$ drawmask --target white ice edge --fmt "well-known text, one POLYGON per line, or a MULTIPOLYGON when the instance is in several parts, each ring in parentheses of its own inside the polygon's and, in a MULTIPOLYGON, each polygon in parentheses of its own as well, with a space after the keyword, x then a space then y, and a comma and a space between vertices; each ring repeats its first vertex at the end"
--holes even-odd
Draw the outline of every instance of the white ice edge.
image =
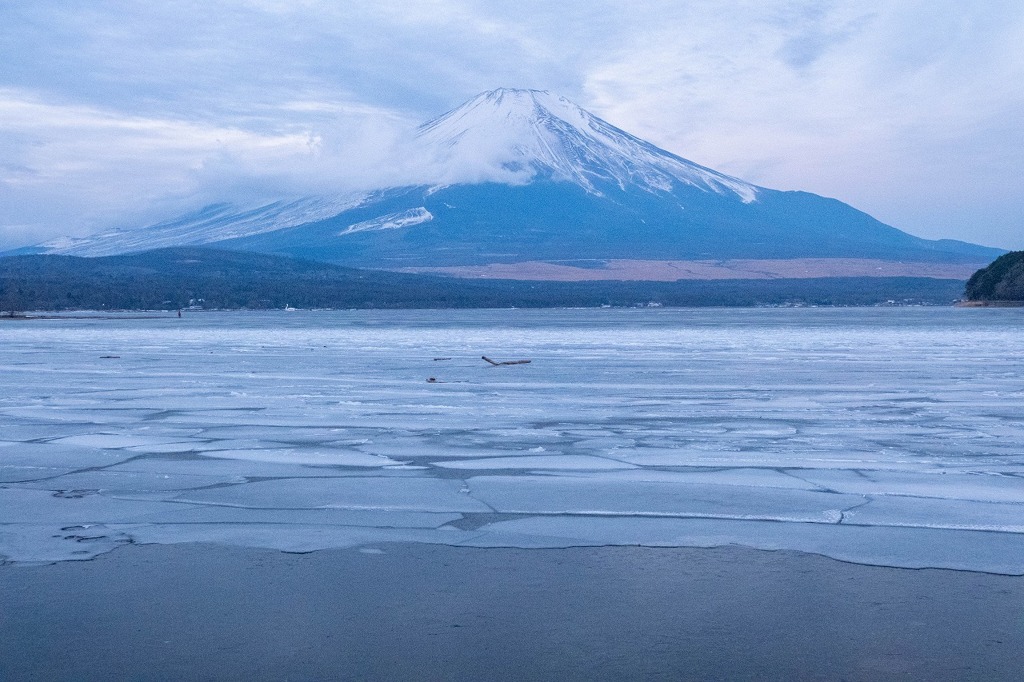
POLYGON ((411 542, 485 548, 549 549, 581 547, 623 547, 702 548, 738 546, 761 550, 806 552, 850 563, 894 568, 958 570, 1017 576, 1024 575, 1024 541, 1019 535, 978 531, 912 528, 885 526, 837 526, 824 524, 742 520, 659 518, 538 517, 493 523, 476 530, 461 530, 449 526, 427 527, 405 520, 391 526, 247 522, 201 523, 84 524, 59 527, 40 524, 0 524, 0 545, 8 562, 31 564, 90 559, 129 544, 183 544, 201 542, 298 552, 361 547, 396 542, 411 542))

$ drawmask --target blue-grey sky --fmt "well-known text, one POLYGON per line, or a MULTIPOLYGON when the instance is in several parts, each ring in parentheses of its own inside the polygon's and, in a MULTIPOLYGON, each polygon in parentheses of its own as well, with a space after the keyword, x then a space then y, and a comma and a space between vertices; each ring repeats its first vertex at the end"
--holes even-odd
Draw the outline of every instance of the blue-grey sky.
POLYGON ((492 0, 380 0, 364 3, 321 0, 171 0, 167 2, 34 0, 0 4, 0 249, 161 219, 206 202, 357 189, 407 178, 396 144, 412 127, 489 88, 526 87, 556 91, 612 123, 686 158, 766 187, 805 190, 841 199, 899 228, 927 238, 956 238, 1005 248, 1024 249, 1024 5, 1017 0, 736 0, 732 1, 492 0))

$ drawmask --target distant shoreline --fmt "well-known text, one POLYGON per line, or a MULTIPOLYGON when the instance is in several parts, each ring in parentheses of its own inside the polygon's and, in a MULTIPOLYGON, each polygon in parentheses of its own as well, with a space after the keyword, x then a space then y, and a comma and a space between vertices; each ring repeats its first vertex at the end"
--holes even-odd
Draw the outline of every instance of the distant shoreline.
POLYGON ((961 301, 956 303, 955 307, 971 308, 988 307, 1009 308, 1024 307, 1024 301, 1010 301, 991 300, 987 301, 961 301))
POLYGON ((133 320, 140 319, 169 319, 177 316, 172 310, 164 315, 152 315, 153 311, 143 310, 138 311, 139 314, 130 314, 135 311, 125 310, 106 314, 101 312, 89 313, 89 311, 69 311, 69 314, 54 314, 50 312, 29 312, 12 315, 8 314, 0 315, 0 320, 12 321, 35 320, 76 320, 93 319, 112 320, 117 319, 124 320, 129 319, 133 320))
POLYGON ((111 311, 69 310, 65 313, 58 311, 29 311, 13 315, 6 313, 0 315, 0 321, 61 320, 114 320, 175 319, 197 314, 247 312, 354 312, 358 311, 371 312, 413 310, 432 311, 499 310, 549 310, 654 309, 659 308, 685 310, 746 309, 857 308, 911 308, 924 307, 933 308, 956 307, 960 308, 979 307, 1024 307, 1024 302, 996 302, 990 303, 968 302, 935 303, 927 302, 892 302, 888 303, 860 304, 773 304, 749 305, 678 305, 660 304, 652 305, 530 306, 460 307, 309 308, 216 308, 187 310, 180 317, 174 310, 158 311, 147 309, 127 309, 111 311))

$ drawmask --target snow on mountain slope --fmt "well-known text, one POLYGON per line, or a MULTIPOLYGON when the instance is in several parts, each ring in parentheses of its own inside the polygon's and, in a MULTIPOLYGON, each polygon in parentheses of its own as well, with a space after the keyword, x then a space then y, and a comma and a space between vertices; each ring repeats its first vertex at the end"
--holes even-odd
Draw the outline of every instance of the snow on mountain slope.
POLYGON ((368 197, 364 193, 331 197, 310 197, 277 201, 253 207, 242 207, 227 203, 215 204, 177 218, 142 228, 113 230, 81 238, 64 238, 41 244, 47 253, 87 256, 102 256, 175 246, 193 246, 246 237, 326 219, 358 206, 368 197))
POLYGON ((450 112, 423 125, 416 139, 437 164, 446 169, 449 182, 465 182, 465 174, 476 172, 475 180, 505 181, 511 184, 526 184, 538 176, 576 183, 592 193, 601 194, 600 184, 611 183, 622 189, 635 185, 649 191, 670 192, 678 182, 718 194, 732 193, 745 202, 755 201, 758 187, 690 162, 631 135, 594 116, 563 97, 539 90, 498 89, 483 93, 450 112))
POLYGON ((419 207, 396 213, 387 214, 371 220, 362 221, 351 225, 339 233, 339 236, 356 232, 371 230, 397 229, 420 224, 432 220, 434 216, 424 207, 419 207))

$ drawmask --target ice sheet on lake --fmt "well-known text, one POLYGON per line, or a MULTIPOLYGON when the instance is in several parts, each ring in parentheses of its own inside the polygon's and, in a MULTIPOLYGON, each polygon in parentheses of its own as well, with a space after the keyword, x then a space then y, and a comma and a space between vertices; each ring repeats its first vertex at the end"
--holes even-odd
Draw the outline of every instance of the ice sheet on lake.
POLYGON ((778 488, 696 484, 679 481, 653 481, 610 479, 591 477, 543 477, 523 475, 513 476, 474 477, 467 482, 473 495, 500 513, 557 515, 662 516, 723 518, 829 523, 840 522, 844 510, 863 504, 863 497, 815 491, 778 488))
POLYGON ((321 448, 268 449, 252 449, 208 450, 205 455, 216 458, 287 464, 298 464, 320 466, 377 467, 395 466, 401 462, 379 455, 371 455, 349 450, 321 448))
POLYGON ((543 517, 493 523, 481 529, 485 532, 462 544, 483 547, 524 547, 547 548, 582 546, 628 545, 659 547, 713 547, 739 545, 768 550, 793 550, 819 554, 850 562, 911 568, 941 568, 984 571, 1013 575, 1024 574, 1024 542, 1019 534, 877 526, 825 526, 817 524, 783 524, 771 522, 706 519, 626 518, 601 519, 570 517, 543 517))
POLYGON ((146 493, 188 490, 223 484, 244 483, 246 479, 239 476, 223 476, 191 473, 171 475, 164 473, 133 472, 121 470, 107 469, 100 471, 81 471, 27 483, 20 487, 48 490, 66 490, 89 491, 126 495, 134 493, 146 493))
POLYGON ((599 470, 632 469, 633 465, 606 458, 578 455, 561 456, 557 455, 525 455, 516 457, 491 457, 483 459, 473 459, 433 462, 433 466, 449 469, 474 470, 503 469, 545 469, 578 471, 599 470))
POLYGON ((341 526, 399 528, 439 528, 449 523, 463 518, 463 514, 447 512, 422 512, 349 509, 255 509, 204 505, 194 506, 183 505, 178 511, 154 513, 152 517, 140 516, 135 522, 151 522, 163 525, 218 524, 253 524, 305 526, 341 526))
MULTIPOLYGON (((325 475, 324 469, 296 464, 291 464, 253 460, 216 459, 202 456, 177 459, 149 458, 135 459, 109 467, 104 470, 114 472, 124 471, 148 473, 171 476, 194 475, 200 472, 204 475, 227 477, 240 480, 248 479, 321 477, 325 475)), ((343 473, 341 469, 331 472, 337 474, 343 473)), ((361 468, 352 472, 354 473, 366 471, 361 468)))
POLYGON ((1016 310, 901 309, 765 310, 387 311, 191 314, 150 319, 45 320, 0 324, 6 371, 0 387, 0 555, 17 562, 83 559, 132 542, 220 542, 301 551, 391 541, 526 547, 614 544, 713 546, 728 544, 816 552, 850 561, 900 566, 936 566, 1024 574, 1024 321, 1016 310), (532 359, 529 365, 491 367, 479 356, 532 359))
POLYGON ((179 494, 175 499, 186 502, 244 507, 286 509, 323 508, 358 510, 456 512, 489 512, 490 508, 461 491, 464 486, 461 482, 424 477, 403 477, 367 477, 292 479, 253 482, 245 485, 212 488, 179 494))
POLYGON ((999 471, 962 471, 941 469, 936 471, 912 473, 884 471, 857 471, 853 472, 825 471, 806 471, 798 473, 803 479, 832 490, 875 497, 891 495, 912 496, 916 498, 948 498, 967 501, 1010 502, 1024 505, 1024 477, 1014 474, 1001 476, 999 471))
POLYGON ((306 553, 322 549, 356 547, 385 542, 421 542, 435 544, 454 544, 453 540, 462 538, 466 533, 414 528, 366 528, 323 525, 290 525, 286 527, 256 523, 243 524, 205 524, 194 526, 156 524, 120 529, 139 543, 170 544, 188 542, 206 542, 273 549, 294 553, 306 553))
POLYGON ((176 512, 181 509, 182 505, 158 501, 114 500, 90 490, 62 490, 54 491, 31 489, 19 487, 0 488, 0 506, 2 510, 4 524, 29 524, 36 523, 59 524, 85 524, 128 523, 143 515, 176 512))
POLYGON ((70 436, 51 440, 52 443, 77 446, 89 448, 109 450, 145 446, 154 446, 171 444, 181 442, 181 440, 145 437, 115 433, 93 433, 85 435, 70 436))
MULTIPOLYGON (((1024 505, 969 501, 957 499, 937 499, 889 496, 873 497, 870 502, 847 513, 845 521, 850 524, 877 526, 901 526, 925 528, 966 529, 1024 534, 1024 505)), ((1018 535, 1019 540, 1024 542, 1024 535, 1018 535)))

